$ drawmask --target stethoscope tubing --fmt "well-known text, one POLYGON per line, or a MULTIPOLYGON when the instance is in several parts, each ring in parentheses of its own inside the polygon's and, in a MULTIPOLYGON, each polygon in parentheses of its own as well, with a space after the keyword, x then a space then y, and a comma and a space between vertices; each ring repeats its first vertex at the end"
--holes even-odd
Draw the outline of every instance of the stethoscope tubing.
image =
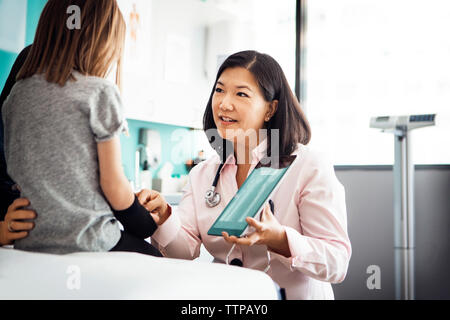
POLYGON ((221 199, 221 195, 215 191, 216 188, 220 177, 221 169, 223 168, 224 164, 225 163, 221 163, 219 166, 214 179, 212 186, 208 189, 206 193, 205 198, 206 205, 210 208, 212 208, 216 206, 220 203, 221 199))

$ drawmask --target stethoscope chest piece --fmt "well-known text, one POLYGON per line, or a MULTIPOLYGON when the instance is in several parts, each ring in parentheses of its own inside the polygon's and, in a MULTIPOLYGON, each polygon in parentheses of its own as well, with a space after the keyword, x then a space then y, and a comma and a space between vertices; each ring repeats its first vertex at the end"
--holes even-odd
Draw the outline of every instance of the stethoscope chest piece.
POLYGON ((219 193, 215 192, 215 186, 212 186, 206 193, 205 198, 207 206, 211 208, 217 206, 219 203, 221 199, 221 197, 219 193))

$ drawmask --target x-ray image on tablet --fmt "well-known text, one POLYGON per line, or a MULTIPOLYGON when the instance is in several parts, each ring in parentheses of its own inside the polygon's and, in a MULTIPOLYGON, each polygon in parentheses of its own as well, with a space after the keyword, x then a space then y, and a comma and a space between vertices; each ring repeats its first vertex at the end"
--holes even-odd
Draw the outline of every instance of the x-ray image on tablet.
POLYGON ((246 179, 234 197, 232 198, 223 211, 208 231, 208 235, 212 235, 221 236, 223 231, 227 232, 229 235, 242 236, 248 225, 245 219, 248 217, 254 217, 261 212, 265 204, 270 198, 282 181, 296 157, 296 155, 281 157, 277 160, 277 165, 272 165, 273 162, 266 165, 259 163, 246 179))

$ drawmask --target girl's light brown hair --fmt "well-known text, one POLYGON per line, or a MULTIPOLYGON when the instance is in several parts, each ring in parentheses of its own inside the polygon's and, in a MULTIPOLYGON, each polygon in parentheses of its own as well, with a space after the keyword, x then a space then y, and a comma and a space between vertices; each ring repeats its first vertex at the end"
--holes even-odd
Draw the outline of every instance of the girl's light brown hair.
POLYGON ((17 80, 24 79, 36 74, 44 74, 46 80, 63 86, 69 79, 74 80, 72 73, 73 69, 84 75, 95 76, 105 78, 115 62, 117 63, 116 74, 116 84, 121 87, 121 66, 126 27, 125 22, 117 4, 116 0, 49 0, 41 14, 33 44, 26 60, 17 76, 17 80), (72 29, 68 27, 67 22, 74 12, 67 13, 69 7, 74 5, 80 7, 80 29, 72 29))

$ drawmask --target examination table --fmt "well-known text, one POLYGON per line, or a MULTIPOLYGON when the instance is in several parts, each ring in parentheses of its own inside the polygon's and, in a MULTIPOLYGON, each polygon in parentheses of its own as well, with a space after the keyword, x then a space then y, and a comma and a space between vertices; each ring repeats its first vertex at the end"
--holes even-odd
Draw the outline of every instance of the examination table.
POLYGON ((206 262, 153 257, 137 253, 119 252, 88 252, 59 255, 29 252, 0 247, 0 299, 150 299, 171 300, 188 299, 259 300, 279 298, 279 289, 269 276, 262 272, 228 265, 206 262))

